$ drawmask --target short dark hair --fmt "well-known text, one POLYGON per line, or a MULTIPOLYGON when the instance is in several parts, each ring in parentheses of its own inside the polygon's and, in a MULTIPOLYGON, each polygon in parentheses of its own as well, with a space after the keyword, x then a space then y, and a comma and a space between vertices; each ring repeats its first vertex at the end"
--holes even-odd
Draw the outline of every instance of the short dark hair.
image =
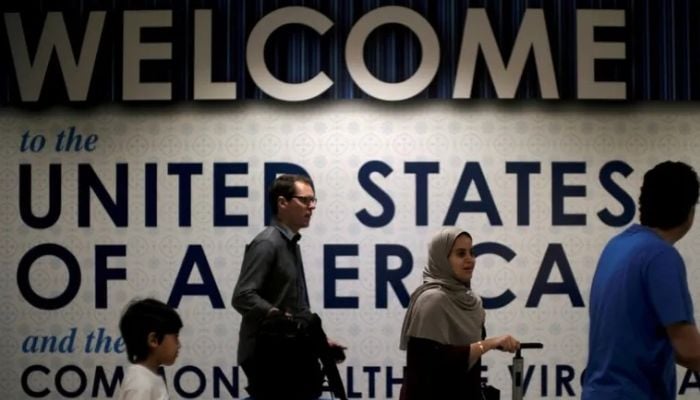
POLYGON ((698 176, 692 167, 682 162, 675 162, 667 161, 657 165, 645 173, 639 199, 640 221, 642 225, 663 229, 670 229, 682 225, 687 219, 692 209, 698 201, 699 191, 698 176))
POLYGON ((120 320, 119 326, 122 337, 126 345, 128 358, 130 362, 135 363, 145 360, 149 354, 148 339, 148 335, 152 332, 154 332, 158 341, 161 342, 166 334, 178 333, 183 325, 179 316, 173 308, 158 300, 151 298, 147 298, 142 300, 132 300, 123 313, 120 320))
POLYGON ((287 199, 291 199, 295 194, 295 182, 301 182, 310 185, 313 189, 313 181, 308 177, 303 175, 287 174, 283 174, 276 178, 271 185, 268 191, 268 200, 272 214, 276 216, 278 213, 277 198, 281 196, 287 199))

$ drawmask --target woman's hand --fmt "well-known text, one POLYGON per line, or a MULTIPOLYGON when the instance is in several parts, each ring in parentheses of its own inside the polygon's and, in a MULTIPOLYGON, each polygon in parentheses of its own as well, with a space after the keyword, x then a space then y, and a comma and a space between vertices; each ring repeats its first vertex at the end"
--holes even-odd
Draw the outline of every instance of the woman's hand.
POLYGON ((470 368, 475 364, 477 360, 487 352, 491 350, 496 349, 513 353, 520 347, 520 342, 510 335, 502 335, 504 336, 491 337, 470 345, 469 360, 469 366, 470 368))
POLYGON ((513 353, 520 347, 520 342, 511 335, 505 335, 501 336, 487 338, 484 342, 487 351, 492 349, 496 349, 513 353))

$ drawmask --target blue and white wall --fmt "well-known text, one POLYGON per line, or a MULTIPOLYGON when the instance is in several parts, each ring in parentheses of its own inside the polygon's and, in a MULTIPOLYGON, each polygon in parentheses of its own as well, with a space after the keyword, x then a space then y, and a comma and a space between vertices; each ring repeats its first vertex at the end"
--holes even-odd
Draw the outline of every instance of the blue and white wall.
MULTIPOLYGON (((265 187, 277 173, 305 171, 314 178, 319 202, 310 228, 303 231, 302 248, 313 309, 322 316, 328 335, 349 347, 342 374, 351 399, 397 399, 405 354, 398 350, 399 333, 409 293, 420 283, 429 237, 444 225, 459 225, 473 234, 478 256, 473 286, 485 299, 489 334, 511 333, 523 341, 541 341, 545 349, 525 353, 527 398, 578 398, 587 349, 589 287, 598 256, 607 239, 636 220, 636 202, 643 172, 662 160, 682 160, 698 168, 700 141, 697 106, 673 101, 700 99, 698 36, 693 34, 700 3, 691 1, 620 0, 610 9, 597 2, 467 1, 333 1, 297 0, 150 2, 5 0, 0 11, 0 263, 4 275, 0 282, 0 398, 112 398, 127 362, 117 323, 123 307, 134 297, 154 296, 175 305, 183 318, 182 349, 177 363, 165 371, 173 398, 245 398, 245 377, 235 360, 240 316, 229 306, 245 246, 265 224, 265 187)), ((484 377, 510 398, 509 355, 493 352, 486 355, 484 377)), ((700 294, 698 229, 677 244, 686 260, 692 295, 700 294)), ((678 374, 681 399, 700 398, 700 376, 681 369, 678 374)))
MULTIPOLYGON (((599 252, 608 238, 636 219, 634 205, 644 170, 667 158, 698 164, 697 112, 692 106, 578 107, 507 106, 418 102, 400 107, 356 102, 292 106, 261 103, 238 107, 156 107, 137 109, 108 106, 90 110, 0 111, 2 235, 0 249, 3 265, 0 355, 5 366, 0 373, 0 390, 5 398, 109 398, 114 391, 114 378, 127 363, 117 326, 122 307, 134 296, 154 296, 176 305, 184 320, 180 358, 166 373, 173 398, 244 398, 245 375, 236 368, 235 353, 240 316, 229 305, 246 243, 264 226, 264 174, 303 167, 315 180, 319 203, 310 228, 303 232, 302 247, 313 308, 322 316, 328 334, 349 347, 342 372, 351 397, 396 399, 405 355, 397 346, 407 296, 419 284, 429 236, 443 225, 459 225, 472 233, 480 251, 473 286, 487 300, 487 328, 490 334, 511 333, 524 341, 543 341, 545 349, 525 353, 527 365, 532 367, 527 393, 530 398, 578 398, 587 349, 587 306, 590 283, 599 252), (44 338, 55 338, 56 346, 41 347, 44 338), (19 204, 22 192, 30 198, 31 206, 19 204), (72 130, 74 140, 69 150, 64 149, 72 130), (59 173, 50 188, 52 167, 59 173), (63 131, 63 148, 55 149, 63 131)), ((488 381, 510 396, 509 355, 492 352, 484 358, 488 381)), ((687 262, 692 294, 700 290, 698 234, 694 229, 678 245, 687 262)), ((679 369, 680 399, 700 396, 698 376, 679 369)))

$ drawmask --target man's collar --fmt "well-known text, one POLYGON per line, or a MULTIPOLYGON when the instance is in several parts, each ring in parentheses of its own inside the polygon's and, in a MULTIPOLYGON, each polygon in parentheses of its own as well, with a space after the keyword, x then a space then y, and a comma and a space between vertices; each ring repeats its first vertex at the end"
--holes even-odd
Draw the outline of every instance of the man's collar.
POLYGON ((281 232, 286 239, 293 242, 297 242, 301 237, 300 233, 295 233, 288 227, 276 219, 273 219, 272 224, 273 226, 281 232))

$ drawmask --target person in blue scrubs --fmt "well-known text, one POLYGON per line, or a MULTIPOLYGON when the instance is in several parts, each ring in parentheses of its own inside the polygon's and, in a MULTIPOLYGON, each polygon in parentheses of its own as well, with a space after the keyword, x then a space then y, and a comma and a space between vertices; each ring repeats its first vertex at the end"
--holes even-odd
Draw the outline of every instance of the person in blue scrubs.
POLYGON ((700 334, 695 324, 693 306, 688 286, 685 262, 673 245, 687 234, 693 223, 699 192, 698 176, 691 167, 681 162, 665 161, 645 173, 639 200, 640 224, 633 224, 608 242, 600 257, 590 291, 589 312, 590 318, 588 359, 583 381, 582 400, 631 399, 676 399, 676 364, 700 372, 700 334))

